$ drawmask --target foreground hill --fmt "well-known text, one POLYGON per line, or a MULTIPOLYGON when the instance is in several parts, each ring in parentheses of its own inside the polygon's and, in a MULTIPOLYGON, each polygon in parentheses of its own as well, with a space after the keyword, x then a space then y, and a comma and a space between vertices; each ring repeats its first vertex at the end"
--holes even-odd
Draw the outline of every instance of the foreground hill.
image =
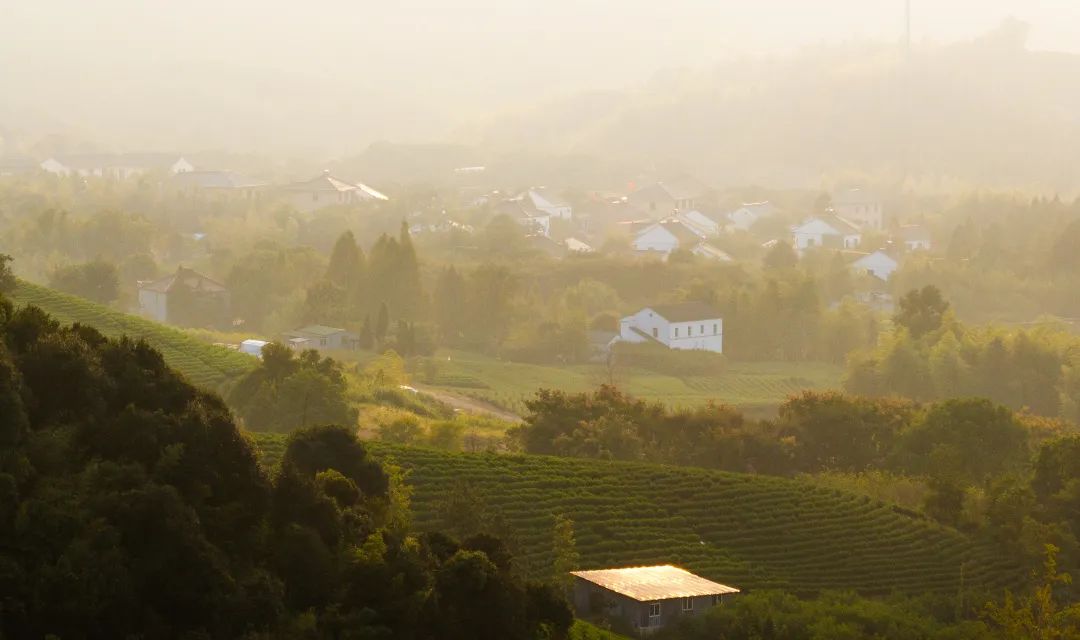
POLYGON ((161 353, 170 367, 179 371, 191 382, 204 388, 218 390, 226 383, 244 374, 255 365, 255 360, 249 356, 198 340, 177 329, 136 316, 126 314, 88 300, 20 280, 17 289, 7 297, 20 305, 29 304, 39 307, 63 323, 78 323, 93 327, 105 335, 115 338, 125 335, 137 339, 142 338, 161 353))
MULTIPOLYGON (((898 591, 910 594, 998 588, 1015 584, 1020 577, 1016 569, 990 546, 979 543, 956 531, 907 514, 890 505, 788 479, 645 464, 519 455, 464 454, 370 443, 377 457, 392 458, 410 472, 409 481, 414 487, 413 510, 420 530, 445 529, 439 510, 464 481, 516 549, 519 565, 530 577, 546 576, 552 565, 552 530, 554 514, 565 514, 573 520, 583 568, 670 562, 683 565, 708 577, 747 588, 781 588, 798 593, 840 588, 874 595, 898 591)), ((273 464, 282 447, 282 436, 256 436, 265 461, 273 464)))

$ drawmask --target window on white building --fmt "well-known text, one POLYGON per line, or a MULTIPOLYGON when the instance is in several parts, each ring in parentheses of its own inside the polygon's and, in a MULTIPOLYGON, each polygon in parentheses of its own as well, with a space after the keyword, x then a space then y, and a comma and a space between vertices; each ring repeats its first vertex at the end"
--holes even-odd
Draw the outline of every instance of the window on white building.
POLYGON ((721 602, 721 596, 717 594, 715 594, 711 596, 711 604, 715 606, 721 602))
POLYGON ((652 334, 654 338, 657 338, 658 336, 658 328, 654 327, 653 329, 652 327, 652 334))
POLYGON ((674 337, 678 338, 679 336, 679 329, 677 326, 674 330, 674 337))
POLYGON ((661 614, 661 605, 659 602, 655 602, 649 604, 649 618, 659 618, 661 614))
POLYGON ((686 597, 682 599, 682 611, 686 612, 687 611, 693 611, 694 607, 694 601, 693 597, 686 597))
POLYGON ((718 325, 714 323, 713 326, 713 335, 717 335, 718 333, 718 325))

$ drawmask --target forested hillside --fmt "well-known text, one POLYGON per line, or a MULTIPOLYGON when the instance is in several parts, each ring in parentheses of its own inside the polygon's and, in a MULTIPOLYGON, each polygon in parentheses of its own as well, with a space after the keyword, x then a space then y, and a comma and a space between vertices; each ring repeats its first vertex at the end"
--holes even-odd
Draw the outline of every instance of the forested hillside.
POLYGON ((410 530, 408 500, 396 471, 373 460, 349 427, 329 425, 295 430, 284 444, 280 466, 271 477, 257 463, 255 454, 220 397, 191 385, 143 340, 110 339, 86 325, 62 325, 32 305, 17 309, 0 297, 0 638, 243 638, 250 640, 349 638, 534 640, 565 637, 573 618, 560 592, 544 584, 524 582, 511 572, 510 556, 499 540, 477 536, 460 542, 438 533, 416 534, 410 530))
MULTIPOLYGON (((1080 108, 1080 56, 1026 50, 1026 26, 1009 22, 975 41, 944 46, 916 46, 909 55, 899 45, 840 45, 806 49, 786 55, 734 57, 706 71, 677 70, 644 80, 642 86, 618 92, 591 92, 506 115, 478 128, 475 134, 488 148, 589 156, 689 172, 718 185, 779 184, 819 187, 823 176, 838 178, 859 173, 895 185, 908 176, 931 190, 958 183, 1034 188, 1046 192, 1075 193, 1080 186, 1076 143, 1080 128, 1074 115, 1080 108)), ((574 179, 555 163, 533 162, 532 175, 549 181, 574 179)), ((568 164, 580 173, 580 162, 568 164)))

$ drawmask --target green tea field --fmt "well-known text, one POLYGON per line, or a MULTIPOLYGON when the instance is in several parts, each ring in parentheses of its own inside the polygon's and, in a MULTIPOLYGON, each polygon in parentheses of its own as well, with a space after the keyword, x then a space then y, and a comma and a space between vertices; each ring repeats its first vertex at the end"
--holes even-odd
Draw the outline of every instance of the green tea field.
POLYGON ((18 287, 9 297, 16 303, 38 306, 63 323, 79 323, 93 327, 109 337, 126 336, 145 339, 151 346, 160 351, 169 365, 182 373, 193 383, 208 389, 217 390, 224 384, 244 374, 256 364, 256 360, 250 356, 198 340, 178 329, 160 324, 140 317, 123 313, 87 300, 20 280, 18 287))
MULTIPOLYGON (((574 521, 582 568, 668 563, 681 565, 712 579, 744 588, 781 588, 805 594, 828 589, 855 590, 866 594, 946 592, 1014 587, 1022 579, 1015 567, 991 546, 885 503, 791 479, 645 464, 521 455, 467 454, 373 443, 368 445, 378 458, 391 459, 409 471, 415 521, 420 529, 445 529, 439 510, 458 483, 468 483, 489 515, 496 518, 514 549, 521 569, 532 577, 547 577, 552 561, 551 539, 554 515, 563 513, 574 521)), ((274 465, 281 452, 282 436, 253 434, 265 464, 274 465)))
POLYGON ((488 401, 520 414, 524 411, 523 401, 533 395, 539 387, 555 388, 570 392, 582 392, 612 380, 623 390, 637 397, 662 401, 673 407, 684 407, 704 404, 710 401, 737 405, 747 410, 764 409, 777 406, 789 395, 805 389, 839 388, 842 368, 828 363, 752 362, 730 362, 724 372, 711 376, 673 376, 636 368, 616 368, 612 373, 600 364, 568 365, 563 367, 507 362, 476 353, 459 351, 441 351, 437 356, 437 372, 432 385, 457 393, 488 401))

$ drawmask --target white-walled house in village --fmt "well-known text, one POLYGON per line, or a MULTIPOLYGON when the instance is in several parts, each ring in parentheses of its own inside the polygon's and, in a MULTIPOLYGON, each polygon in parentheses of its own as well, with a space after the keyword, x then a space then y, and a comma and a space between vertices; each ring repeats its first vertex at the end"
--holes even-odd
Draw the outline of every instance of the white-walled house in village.
POLYGON ((714 237, 719 236, 722 230, 722 225, 697 209, 679 213, 676 217, 681 223, 698 235, 704 237, 714 237))
POLYGON ((530 189, 526 194, 527 199, 534 209, 538 211, 559 219, 568 220, 572 219, 573 213, 572 206, 546 189, 539 188, 530 189))
POLYGON ((771 203, 767 202, 748 203, 744 204, 727 215, 728 218, 731 223, 731 230, 748 231, 760 220, 769 216, 775 213, 775 208, 771 203))
POLYGON ((885 227, 885 219, 883 203, 876 196, 861 188, 852 188, 838 192, 833 196, 831 205, 833 213, 837 216, 851 222, 861 228, 883 231, 885 227))
POLYGON ((875 277, 883 281, 889 280, 891 276, 897 269, 899 265, 898 261, 883 251, 879 250, 863 256, 851 263, 852 269, 859 273, 865 273, 875 277))
POLYGON ((853 249, 861 243, 861 234, 858 228, 850 222, 835 216, 818 216, 810 219, 793 229, 795 248, 800 251, 816 247, 822 247, 840 249, 853 249))
POLYGON ((719 312, 708 304, 697 302, 689 302, 676 304, 647 307, 620 320, 620 341, 631 343, 657 342, 671 349, 694 350, 702 350, 723 353, 723 322, 719 312))

